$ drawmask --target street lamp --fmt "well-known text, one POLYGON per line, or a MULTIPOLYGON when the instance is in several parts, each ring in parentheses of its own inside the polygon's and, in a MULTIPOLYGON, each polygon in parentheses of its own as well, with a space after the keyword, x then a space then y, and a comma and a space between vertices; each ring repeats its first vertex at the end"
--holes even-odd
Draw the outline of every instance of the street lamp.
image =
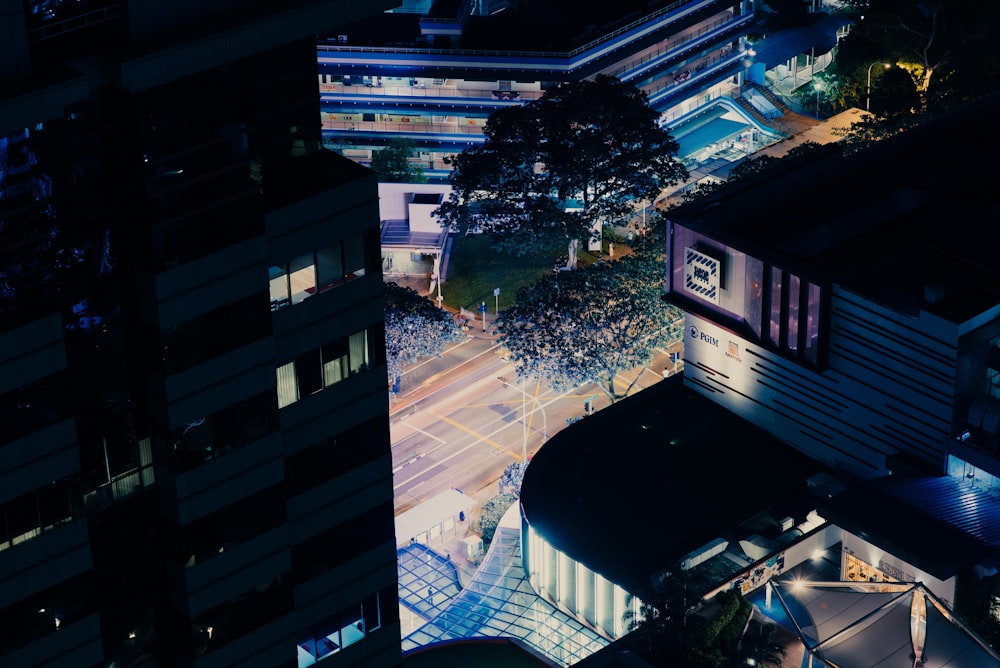
POLYGON ((819 116, 819 93, 824 87, 821 81, 816 81, 813 86, 815 91, 816 97, 816 115, 817 119, 819 116))
POLYGON ((867 81, 866 104, 866 111, 870 111, 871 76, 872 69, 876 64, 880 64, 886 69, 891 67, 891 63, 883 63, 876 62, 869 65, 867 72, 867 81))
MULTIPOLYGON (((526 402, 525 379, 521 378, 522 400, 522 428, 523 436, 522 459, 522 463, 527 463, 527 421, 526 402)), ((543 433, 542 442, 547 442, 547 417, 544 406, 535 395, 532 399, 534 404, 538 406, 543 418, 543 433)))
POLYGON ((439 252, 435 255, 434 264, 434 274, 436 278, 436 283, 437 295, 436 299, 439 308, 442 308, 443 302, 443 297, 441 291, 441 283, 442 279, 441 270, 441 253, 439 252))

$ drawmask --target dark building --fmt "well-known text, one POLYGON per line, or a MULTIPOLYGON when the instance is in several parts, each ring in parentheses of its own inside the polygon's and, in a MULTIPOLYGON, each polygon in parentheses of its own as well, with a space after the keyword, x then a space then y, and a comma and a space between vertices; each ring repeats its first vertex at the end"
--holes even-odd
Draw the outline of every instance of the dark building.
POLYGON ((188 1, 100 0, 0 0, 0 536, 0 666, 265 666, 395 666, 400 660, 376 181, 371 171, 321 149, 315 34, 391 7, 391 0, 188 1))

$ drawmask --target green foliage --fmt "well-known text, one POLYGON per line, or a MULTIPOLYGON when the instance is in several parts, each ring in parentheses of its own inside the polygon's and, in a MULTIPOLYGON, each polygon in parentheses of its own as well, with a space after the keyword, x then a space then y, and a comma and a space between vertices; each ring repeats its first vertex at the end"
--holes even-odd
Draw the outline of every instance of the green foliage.
POLYGON ((722 651, 728 650, 733 647, 740 636, 752 609, 752 605, 737 592, 733 590, 727 590, 717 594, 715 600, 719 605, 719 609, 714 617, 701 632, 700 644, 706 647, 714 647, 722 651))
POLYGON ((678 309, 663 302, 663 257, 651 249, 622 257, 616 261, 596 263, 578 271, 559 271, 519 290, 515 304, 498 316, 499 343, 508 350, 519 377, 540 380, 559 392, 590 382, 597 382, 612 401, 628 394, 632 385, 619 394, 614 381, 619 373, 649 363, 654 347, 666 347, 680 336, 682 316, 678 309))
POLYGON ((687 574, 682 572, 668 577, 661 585, 657 598, 651 603, 643 603, 637 613, 632 611, 630 600, 623 620, 632 633, 632 645, 634 650, 655 665, 676 665, 688 668, 719 668, 726 665, 733 658, 740 655, 739 640, 752 611, 752 605, 736 591, 724 591, 715 597, 719 607, 713 618, 708 621, 699 616, 687 614, 687 574))
POLYGON ((510 507, 516 502, 518 497, 513 494, 504 493, 496 496, 485 502, 480 515, 475 524, 475 529, 480 533, 485 546, 490 544, 501 519, 510 507))
POLYGON ((415 291, 392 282, 384 284, 385 294, 384 314, 388 373, 391 381, 402 375, 402 368, 424 357, 440 354, 447 344, 459 340, 462 334, 450 312, 441 309, 415 291))
MULTIPOLYGON (((935 0, 931 2, 913 2, 909 0, 866 0, 851 3, 863 18, 856 23, 839 47, 837 69, 847 75, 851 75, 866 89, 868 66, 874 62, 894 63, 909 74, 911 83, 903 95, 919 94, 921 111, 930 111, 973 99, 997 89, 997 78, 988 74, 1000 72, 1000 59, 994 46, 994 36, 1000 23, 1000 5, 979 0, 935 0)), ((872 89, 872 111, 893 110, 902 111, 909 105, 904 101, 892 99, 894 94, 890 88, 880 85, 872 89)), ((865 90, 858 97, 863 107, 865 90)), ((876 66, 873 79, 880 75, 876 66)))
POLYGON ((371 168, 378 173, 380 182, 419 183, 425 183, 427 178, 422 169, 411 163, 409 159, 416 151, 416 143, 409 139, 398 138, 391 140, 386 147, 373 152, 371 163, 371 168))
POLYGON ((768 155, 763 155, 756 158, 749 158, 741 162, 731 169, 728 177, 728 181, 732 182, 764 171, 774 165, 780 158, 776 158, 768 155))
POLYGON ((845 155, 848 155, 863 150, 876 142, 902 133, 918 125, 922 119, 921 115, 906 116, 902 115, 896 115, 885 117, 867 116, 853 123, 847 128, 833 131, 843 137, 842 143, 845 155))
POLYGON ((452 248, 447 279, 442 288, 444 303, 455 309, 463 307, 472 310, 476 304, 484 301, 489 305, 491 315, 495 308, 493 289, 500 287, 499 306, 502 311, 512 303, 518 289, 537 280, 542 276, 551 273, 554 258, 565 249, 562 244, 549 246, 536 246, 523 254, 514 254, 497 250, 489 237, 483 235, 455 236, 452 248))
POLYGON ((492 114, 484 128, 485 143, 462 152, 452 160, 453 196, 437 210, 443 223, 460 232, 480 230, 493 236, 496 247, 515 253, 529 252, 536 244, 548 245, 552 240, 589 239, 595 224, 611 223, 632 213, 634 200, 654 200, 664 187, 678 183, 688 176, 684 166, 674 158, 678 145, 658 123, 658 114, 648 106, 646 95, 631 84, 601 74, 593 80, 568 83, 547 90, 542 97, 521 106, 502 109, 492 114))
POLYGON ((747 665, 747 659, 753 659, 756 665, 771 664, 780 668, 787 653, 787 648, 773 639, 777 628, 774 624, 761 624, 755 620, 751 620, 737 650, 733 653, 734 659, 738 660, 740 665, 747 665))

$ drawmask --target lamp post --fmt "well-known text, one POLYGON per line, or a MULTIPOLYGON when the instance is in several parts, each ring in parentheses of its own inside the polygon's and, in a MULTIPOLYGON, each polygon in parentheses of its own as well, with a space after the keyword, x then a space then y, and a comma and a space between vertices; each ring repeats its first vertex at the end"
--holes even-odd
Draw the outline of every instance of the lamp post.
POLYGON ((819 96, 820 92, 823 88, 822 82, 816 81, 813 86, 815 91, 816 97, 816 115, 817 119, 819 116, 819 96))
MULTIPOLYGON (((522 459, 522 463, 527 462, 527 421, 526 402, 525 379, 521 378, 522 400, 522 428, 523 436, 522 459)), ((534 404, 538 406, 543 418, 543 432, 542 443, 547 442, 547 417, 544 406, 535 395, 532 399, 534 404)))
POLYGON ((866 111, 870 111, 871 78, 872 68, 877 64, 881 64, 884 68, 888 69, 891 65, 888 63, 882 63, 876 62, 869 65, 867 72, 867 80, 866 103, 866 111))
POLYGON ((436 283, 437 295, 436 300, 440 309, 443 307, 443 297, 441 291, 441 282, 442 278, 440 264, 441 266, 441 252, 435 255, 434 264, 434 274, 436 277, 436 283))

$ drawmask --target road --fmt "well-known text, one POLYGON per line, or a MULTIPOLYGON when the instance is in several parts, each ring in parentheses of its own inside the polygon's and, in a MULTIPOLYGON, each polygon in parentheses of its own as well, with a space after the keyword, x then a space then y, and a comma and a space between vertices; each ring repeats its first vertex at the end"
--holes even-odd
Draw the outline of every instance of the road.
MULTIPOLYGON (((584 402, 591 398, 594 411, 609 405, 610 399, 593 383, 565 393, 556 393, 537 383, 517 384, 513 367, 500 358, 496 344, 488 338, 469 337, 447 349, 440 357, 423 361, 403 372, 400 394, 392 401, 390 416, 396 515, 448 489, 456 488, 473 497, 496 483, 506 465, 536 452, 546 440, 584 414, 584 402)), ((619 391, 640 374, 637 387, 661 381, 663 370, 674 371, 668 352, 659 349, 651 366, 619 376, 619 391)))

